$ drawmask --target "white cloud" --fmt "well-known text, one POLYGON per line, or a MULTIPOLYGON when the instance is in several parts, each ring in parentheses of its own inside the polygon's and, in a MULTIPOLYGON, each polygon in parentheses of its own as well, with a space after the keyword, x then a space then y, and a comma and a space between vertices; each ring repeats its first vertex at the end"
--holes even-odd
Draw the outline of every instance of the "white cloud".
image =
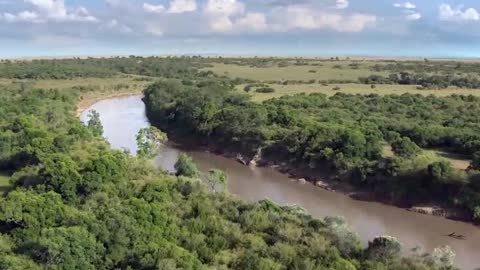
POLYGON ((422 14, 416 10, 416 5, 413 3, 408 1, 406 2, 393 4, 393 6, 399 8, 403 9, 403 13, 405 13, 405 19, 408 21, 416 21, 422 18, 422 14))
POLYGON ((208 18, 210 30, 214 32, 229 33, 234 33, 250 31, 253 32, 284 32, 298 30, 321 30, 326 29, 341 32, 361 32, 370 25, 374 25, 377 21, 376 16, 364 14, 345 14, 330 10, 327 11, 316 9, 309 5, 289 5, 274 8, 271 12, 267 14, 256 12, 245 12, 246 9, 244 3, 234 0, 208 0, 207 4, 204 9, 204 12, 208 18))
POLYGON ((155 24, 148 24, 146 27, 146 32, 154 36, 163 36, 164 34, 163 29, 159 26, 155 24))
POLYGON ((394 7, 408 9, 415 9, 416 7, 416 5, 415 4, 408 1, 407 2, 401 3, 397 3, 393 4, 394 7))
POLYGON ((235 25, 240 31, 245 30, 247 31, 250 30, 257 32, 267 31, 268 27, 266 16, 262 13, 248 13, 243 17, 242 17, 235 21, 235 25))
POLYGON ((296 29, 311 30, 318 30, 325 29, 334 30, 340 32, 360 32, 369 26, 375 24, 377 20, 376 16, 364 14, 345 14, 329 13, 322 11, 313 9, 308 6, 300 5, 292 5, 285 8, 278 8, 275 13, 276 22, 273 28, 277 31, 282 32, 296 29))
POLYGON ((243 3, 236 0, 208 0, 204 8, 204 13, 208 18, 210 29, 215 32, 228 32, 232 31, 234 27, 234 23, 232 21, 232 17, 236 15, 240 15, 244 14, 245 10, 245 6, 243 3))
POLYGON ((417 12, 413 12, 415 13, 411 13, 407 15, 406 16, 405 18, 410 21, 414 21, 418 20, 422 18, 422 15, 419 13, 417 12))
POLYGON ((131 33, 132 31, 133 30, 129 27, 120 23, 115 19, 113 19, 106 23, 105 27, 102 28, 104 29, 118 31, 124 33, 131 33))
POLYGON ((349 0, 336 0, 336 8, 339 9, 344 9, 348 7, 349 5, 349 0))
MULTIPOLYGON (((276 32, 283 32, 297 29, 310 30, 315 30, 328 29, 343 32, 359 32, 363 30, 368 26, 374 24, 377 20, 376 16, 361 14, 342 14, 330 11, 329 12, 316 9, 308 5, 289 5, 276 8, 267 15, 257 12, 246 12, 246 7, 242 2, 235 0, 208 0, 204 8, 204 12, 207 16, 209 21, 210 30, 214 32, 221 32, 225 33, 251 31, 256 32, 263 32, 267 31, 276 32)), ((348 5, 348 1, 341 0, 336 2, 336 9, 345 9, 348 5)))
POLYGON ((56 0, 19 0, 28 4, 18 11, 0 14, 0 23, 37 23, 35 29, 18 24, 20 31, 26 36, 43 33, 48 33, 54 35, 70 35, 74 37, 114 37, 129 33, 141 37, 163 36, 167 38, 173 36, 188 37, 192 35, 206 37, 218 34, 225 35, 240 35, 248 33, 281 34, 286 32, 309 31, 320 31, 324 30, 342 32, 359 32, 375 24, 379 20, 376 16, 355 13, 334 4, 348 3, 349 1, 329 0, 331 4, 321 5, 303 0, 274 0, 282 1, 282 5, 270 6, 269 10, 246 0, 146 0, 134 2, 138 0, 104 0, 106 10, 95 10, 99 13, 91 13, 86 8, 71 6, 70 3, 82 1, 56 0), (98 22, 97 24, 77 23, 78 22, 98 22), (304 4, 290 4, 300 2, 304 4), (148 16, 145 12, 152 13, 148 16))
POLYGON ((233 30, 233 23, 229 17, 225 16, 221 16, 211 19, 209 25, 211 30, 215 32, 229 32, 233 30))
POLYGON ((144 3, 143 5, 143 9, 147 12, 152 13, 169 13, 176 14, 188 12, 192 12, 196 10, 197 10, 197 5, 196 0, 173 0, 169 3, 169 7, 168 9, 164 6, 160 4, 156 5, 148 3, 144 3))
POLYGON ((143 4, 143 8, 146 12, 155 13, 163 13, 165 11, 165 7, 162 5, 155 5, 147 3, 145 3, 143 4))
POLYGON ((63 22, 67 21, 82 22, 97 22, 98 19, 90 15, 87 9, 83 7, 79 7, 74 9, 67 9, 64 0, 23 0, 27 3, 31 5, 34 11, 26 10, 16 14, 8 13, 3 13, 3 18, 8 22, 25 22, 38 23, 50 21, 56 21, 63 22))
POLYGON ((120 0, 105 0, 106 3, 111 6, 116 7, 120 6, 122 5, 122 1, 120 0))
POLYGON ((39 18, 38 14, 34 12, 30 11, 23 11, 15 15, 10 13, 5 13, 3 14, 3 18, 6 22, 11 23, 20 22, 24 22, 39 23, 43 22, 43 20, 39 18))
POLYGON ((245 5, 241 2, 236 0, 208 0, 204 9, 204 12, 208 14, 215 15, 231 16, 236 14, 240 14, 244 13, 245 9, 245 5))
POLYGON ((478 11, 477 10, 473 8, 469 8, 465 10, 464 11, 462 6, 460 6, 453 8, 450 5, 446 4, 441 4, 439 7, 439 18, 440 20, 451 21, 476 21, 480 20, 480 15, 478 11))
POLYGON ((174 0, 170 2, 170 6, 167 12, 172 13, 178 13, 191 12, 196 10, 197 9, 197 5, 196 0, 174 0))

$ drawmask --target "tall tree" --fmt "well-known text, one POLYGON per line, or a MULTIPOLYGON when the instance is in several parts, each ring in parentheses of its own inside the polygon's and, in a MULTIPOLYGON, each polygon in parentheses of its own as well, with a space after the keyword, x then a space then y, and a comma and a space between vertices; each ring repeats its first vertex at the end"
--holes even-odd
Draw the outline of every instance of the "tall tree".
POLYGON ((196 165, 193 161, 191 157, 186 154, 182 153, 179 157, 177 161, 174 166, 176 170, 176 175, 180 176, 193 177, 197 177, 199 173, 198 169, 196 165))
POLYGON ((155 155, 158 151, 161 145, 167 141, 167 135, 155 127, 151 126, 150 127, 144 128, 139 131, 136 138, 137 146, 137 155, 141 157, 151 157, 155 155))
POLYGON ((97 111, 93 110, 90 110, 88 116, 89 119, 87 125, 88 127, 92 132, 95 136, 102 136, 103 134, 103 126, 101 122, 100 115, 97 111))

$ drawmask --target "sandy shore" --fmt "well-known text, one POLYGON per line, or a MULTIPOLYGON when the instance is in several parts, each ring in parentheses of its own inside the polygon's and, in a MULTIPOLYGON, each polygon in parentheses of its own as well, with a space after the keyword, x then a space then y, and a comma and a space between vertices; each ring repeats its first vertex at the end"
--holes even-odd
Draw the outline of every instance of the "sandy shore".
POLYGON ((142 93, 138 91, 133 91, 135 92, 128 92, 110 93, 103 95, 88 96, 84 97, 83 98, 77 105, 76 115, 78 116, 94 104, 100 101, 114 98, 132 96, 139 95, 142 93))

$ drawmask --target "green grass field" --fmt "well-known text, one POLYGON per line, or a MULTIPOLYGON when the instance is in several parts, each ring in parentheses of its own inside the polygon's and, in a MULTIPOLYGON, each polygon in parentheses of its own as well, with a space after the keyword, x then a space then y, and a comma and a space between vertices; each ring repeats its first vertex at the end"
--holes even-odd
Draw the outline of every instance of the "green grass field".
POLYGON ((268 67, 252 67, 243 65, 215 63, 213 66, 204 70, 210 70, 219 75, 225 75, 233 78, 238 77, 248 79, 264 81, 277 80, 352 80, 356 80, 360 77, 365 77, 373 74, 384 75, 388 75, 387 73, 381 72, 372 72, 370 69, 374 62, 360 63, 358 69, 354 69, 348 66, 354 62, 351 61, 327 61, 319 63, 319 66, 311 65, 299 66, 291 65, 287 67, 279 67, 276 65, 268 67), (335 66, 339 66, 342 68, 335 68, 335 66))
MULTIPOLYGON (((253 89, 249 93, 254 101, 259 102, 273 98, 280 97, 286 95, 292 95, 302 93, 310 94, 313 93, 322 93, 330 96, 339 92, 351 94, 369 94, 373 93, 381 95, 396 94, 400 95, 406 93, 426 95, 447 96, 454 94, 469 95, 480 96, 480 90, 472 89, 459 89, 453 88, 437 90, 421 90, 417 89, 417 86, 411 85, 376 85, 372 90, 371 85, 359 84, 330 84, 326 85, 318 84, 280 85, 282 84, 268 84, 276 91, 273 93, 256 93, 253 89), (334 90, 337 86, 340 90, 334 90)), ((237 85, 237 90, 243 92, 245 85, 237 85)))
MULTIPOLYGON (((469 157, 459 154, 453 153, 443 149, 422 149, 422 152, 415 158, 416 162, 415 163, 422 166, 427 166, 433 162, 445 160, 449 161, 456 170, 464 171, 468 169, 470 165, 471 161, 469 157)), ((387 144, 383 147, 383 157, 392 157, 396 155, 392 150, 391 146, 387 144)))
MULTIPOLYGON (((377 64, 384 64, 387 62, 377 61, 355 61, 351 60, 333 61, 311 61, 306 65, 294 65, 294 60, 288 60, 289 65, 285 67, 278 67, 279 61, 275 61, 267 62, 264 67, 254 67, 247 65, 214 63, 212 67, 206 69, 214 72, 219 75, 224 75, 233 78, 237 77, 242 78, 265 82, 293 80, 305 82, 314 79, 317 83, 311 84, 304 83, 298 84, 268 84, 276 91, 273 93, 255 93, 254 89, 250 93, 254 101, 260 102, 272 98, 301 93, 322 93, 330 96, 338 92, 353 94, 369 94, 373 93, 382 95, 393 94, 401 94, 408 93, 425 95, 448 96, 455 94, 480 96, 480 90, 474 89, 464 89, 452 88, 437 90, 423 90, 419 89, 414 85, 383 85, 377 84, 373 89, 371 85, 352 83, 330 84, 327 85, 318 83, 319 81, 339 80, 348 81, 356 81, 360 77, 366 77, 373 74, 388 76, 389 72, 373 72, 372 67, 377 64), (352 64, 356 64, 356 68, 352 68, 352 64)), ((245 85, 238 85, 237 90, 243 91, 245 85)))
POLYGON ((455 169, 462 170, 467 170, 470 165, 471 161, 468 157, 463 155, 450 152, 440 149, 434 149, 430 150, 424 150, 424 154, 429 155, 434 157, 438 160, 443 160, 441 159, 447 160, 452 163, 452 165, 455 169))

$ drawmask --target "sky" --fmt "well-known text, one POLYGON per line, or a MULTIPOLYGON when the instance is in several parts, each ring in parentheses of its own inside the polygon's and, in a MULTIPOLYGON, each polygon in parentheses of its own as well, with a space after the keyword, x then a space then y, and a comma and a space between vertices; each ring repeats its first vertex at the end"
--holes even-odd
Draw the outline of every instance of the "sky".
POLYGON ((480 0, 251 0, 0 0, 0 58, 47 56, 165 55, 202 54, 281 56, 337 56, 438 57, 480 57, 480 0))

